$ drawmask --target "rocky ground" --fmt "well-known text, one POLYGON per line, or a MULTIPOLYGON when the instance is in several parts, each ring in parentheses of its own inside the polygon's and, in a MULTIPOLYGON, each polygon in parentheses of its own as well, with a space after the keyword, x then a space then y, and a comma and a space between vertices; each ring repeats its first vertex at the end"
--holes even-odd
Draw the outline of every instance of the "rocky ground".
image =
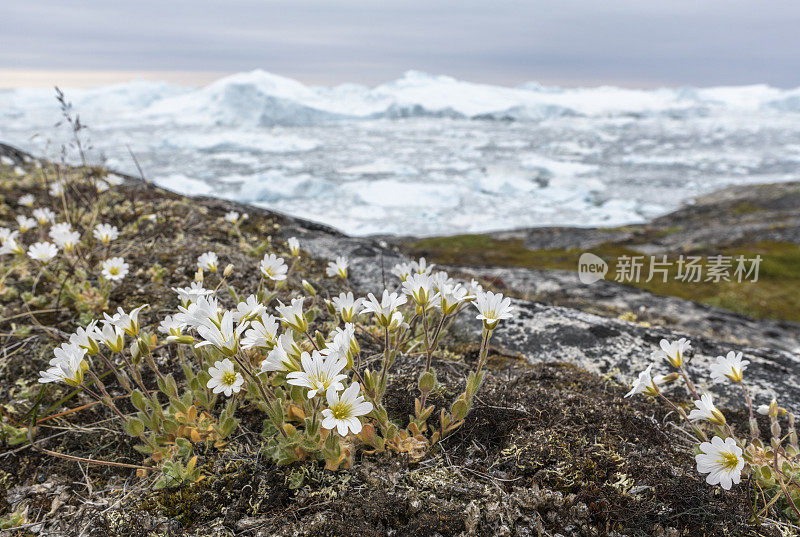
MULTIPOLYGON (((480 276, 488 287, 515 294, 516 318, 498 330, 490 353, 491 372, 464 427, 423 460, 414 464, 398 455, 359 453, 352 469, 330 472, 310 463, 278 467, 262 455, 260 434, 262 417, 255 409, 240 408, 242 427, 224 449, 202 448, 200 464, 208 478, 189 487, 154 492, 151 479, 125 469, 83 465, 45 455, 27 446, 0 447, 0 517, 24 510, 29 521, 16 532, 21 535, 395 535, 400 536, 537 535, 780 535, 774 522, 758 526, 751 523, 752 491, 745 483, 727 492, 708 486, 696 472, 690 447, 676 426, 676 417, 646 398, 622 399, 628 383, 647 363, 660 338, 692 337, 695 350, 689 367, 698 379, 705 379, 709 360, 730 350, 741 350, 752 363, 746 374, 759 403, 775 392, 784 404, 800 411, 799 359, 796 325, 785 321, 763 321, 675 298, 660 297, 611 282, 574 292, 568 273, 452 263, 458 273, 480 276)), ((137 222, 145 212, 159 215, 156 225, 142 225, 131 239, 138 271, 112 295, 109 307, 130 307, 149 301, 153 313, 173 308, 174 298, 169 288, 191 280, 196 256, 210 248, 237 267, 236 282, 254 278, 260 243, 270 235, 275 244, 295 235, 313 260, 302 274, 325 296, 341 290, 322 275, 323 262, 342 254, 351 260, 351 284, 357 293, 378 292, 393 281, 389 270, 410 247, 380 239, 347 237, 325 226, 215 199, 181 197, 131 179, 118 189, 119 202, 107 218, 137 222), (220 223, 230 209, 251 213, 241 231, 256 253, 245 251, 220 223), (159 264, 160 280, 147 268, 159 264)), ((0 302, 0 406, 10 419, 24 414, 36 392, 35 378, 57 341, 37 330, 15 338, 10 318, 19 313, 13 301, 0 302)), ((139 463, 143 460, 109 422, 114 416, 94 407, 38 426, 36 436, 42 446, 73 455, 139 463)), ((443 388, 433 402, 440 404, 463 386, 464 371, 477 357, 479 323, 464 320, 434 360, 443 388)), ((514 231, 528 248, 591 246, 614 240, 629 240, 636 230, 514 231)), ((405 357, 396 364, 386 406, 391 416, 399 420, 412 412, 417 358, 405 357)), ((21 182, 9 166, 0 169, 0 226, 12 219, 21 182)), ((737 393, 714 387, 739 427, 746 420, 737 393)), ((789 225, 781 231, 753 221, 748 228, 779 241, 799 241, 789 225)), ((41 316, 39 321, 67 334, 76 323, 69 311, 60 316, 41 316)), ((25 155, 0 147, 27 174, 38 173, 25 155)), ((648 235, 642 248, 670 245, 674 237, 648 235)), ((712 230, 696 230, 687 223, 692 241, 714 240, 712 230)), ((798 218, 783 202, 789 195, 776 196, 776 213, 798 218)), ((164 368, 174 359, 166 349, 159 357, 164 368)), ((700 201, 685 214, 687 221, 703 207, 700 201)), ((740 201, 747 196, 742 190, 723 196, 740 201)), ((718 232, 733 235, 730 219, 718 232)))

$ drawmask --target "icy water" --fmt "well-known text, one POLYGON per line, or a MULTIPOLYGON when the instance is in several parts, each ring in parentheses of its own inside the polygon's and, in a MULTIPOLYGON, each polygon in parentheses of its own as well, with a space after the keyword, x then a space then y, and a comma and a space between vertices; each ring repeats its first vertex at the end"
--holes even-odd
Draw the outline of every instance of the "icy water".
MULTIPOLYGON (((222 80, 206 88, 196 89, 141 82, 67 93, 86 122, 91 157, 123 172, 136 173, 127 148, 135 153, 150 180, 180 193, 212 195, 241 201, 326 223, 351 234, 432 235, 550 225, 611 226, 643 221, 673 209, 694 196, 729 185, 800 180, 800 92, 760 86, 706 89, 626 90, 615 88, 567 90, 529 85, 514 89, 480 85, 414 73, 377 89, 358 86, 312 88, 266 73, 254 71, 222 80)), ((44 90, 0 91, 0 139, 40 155, 55 157, 67 137, 63 128, 54 128, 59 112, 51 92, 44 90)))

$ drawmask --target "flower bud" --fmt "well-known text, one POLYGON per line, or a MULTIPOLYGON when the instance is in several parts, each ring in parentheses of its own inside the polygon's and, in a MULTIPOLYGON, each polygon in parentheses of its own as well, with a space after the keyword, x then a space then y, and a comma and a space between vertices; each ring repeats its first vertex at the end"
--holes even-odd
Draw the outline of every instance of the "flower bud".
POLYGON ((232 264, 228 264, 225 268, 223 272, 223 277, 227 278, 228 277, 234 272, 234 265, 232 264))
POLYGON ((315 289, 307 280, 303 279, 302 281, 302 285, 305 291, 311 295, 309 296, 315 296, 317 293, 315 289))

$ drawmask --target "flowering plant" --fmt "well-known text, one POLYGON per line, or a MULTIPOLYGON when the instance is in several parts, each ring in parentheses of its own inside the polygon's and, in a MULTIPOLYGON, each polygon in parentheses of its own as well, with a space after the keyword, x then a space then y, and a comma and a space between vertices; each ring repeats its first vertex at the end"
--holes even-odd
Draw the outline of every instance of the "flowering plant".
POLYGON ((674 342, 661 340, 660 349, 652 353, 653 361, 636 379, 626 397, 641 394, 658 399, 678 414, 685 423, 693 441, 697 472, 705 476, 706 483, 728 490, 741 483, 743 474, 750 476, 761 504, 758 516, 765 517, 773 506, 780 508, 787 517, 800 521, 800 452, 794 414, 785 408, 780 407, 775 399, 754 409, 750 393, 744 381, 744 373, 750 362, 744 359, 741 352, 730 351, 724 356, 718 356, 708 369, 711 381, 732 384, 740 389, 749 417, 749 435, 738 434, 720 409, 715 406, 712 394, 701 392, 690 378, 686 365, 692 343, 684 338, 674 342), (688 413, 666 395, 669 384, 680 380, 693 398, 693 409, 688 413), (766 444, 761 435, 755 413, 768 416, 770 421, 770 439, 766 444), (668 374, 654 375, 653 368, 664 361, 674 370, 668 374), (787 431, 783 435, 781 421, 785 420, 787 431))

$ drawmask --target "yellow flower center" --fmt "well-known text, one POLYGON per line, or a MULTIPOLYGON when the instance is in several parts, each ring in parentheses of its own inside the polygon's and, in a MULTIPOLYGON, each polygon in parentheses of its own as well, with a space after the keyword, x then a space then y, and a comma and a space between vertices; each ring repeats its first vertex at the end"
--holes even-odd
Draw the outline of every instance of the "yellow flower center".
POLYGON ((343 402, 340 402, 334 405, 330 409, 334 418, 338 420, 346 419, 352 416, 352 404, 343 402))
POLYGON ((112 266, 109 270, 109 274, 113 275, 117 275, 121 272, 120 271, 119 267, 115 266, 112 266))
POLYGON ((235 382, 237 377, 236 378, 236 373, 231 371, 227 371, 223 373, 222 378, 222 383, 228 386, 232 386, 235 382))
POLYGON ((728 452, 724 452, 720 454, 720 459, 716 460, 724 469, 728 471, 736 468, 739 462, 739 458, 735 454, 728 452))

